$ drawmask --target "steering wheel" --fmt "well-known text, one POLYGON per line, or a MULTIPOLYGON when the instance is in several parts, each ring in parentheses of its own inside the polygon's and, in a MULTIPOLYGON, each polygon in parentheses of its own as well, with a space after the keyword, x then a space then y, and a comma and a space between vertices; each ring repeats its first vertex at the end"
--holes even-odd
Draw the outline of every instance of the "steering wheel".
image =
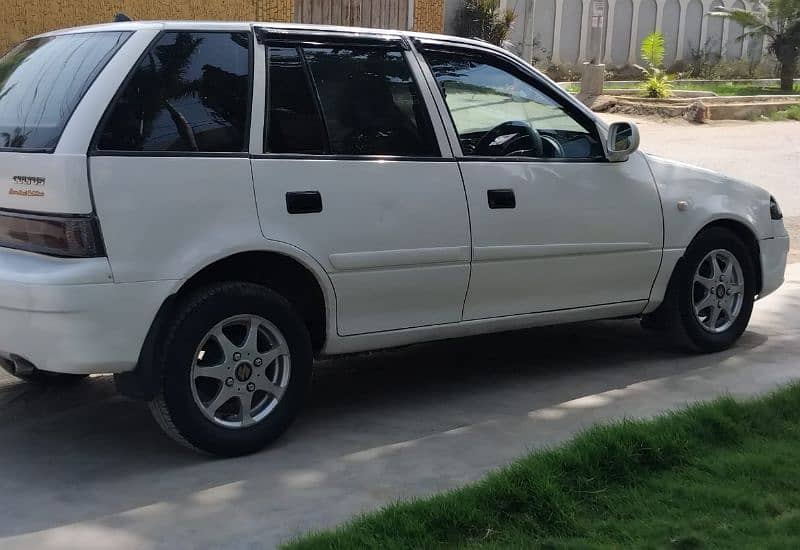
POLYGON ((530 148, 525 148, 532 152, 530 156, 539 157, 543 156, 543 146, 542 139, 538 131, 525 121, 507 121, 491 129, 479 140, 474 149, 474 154, 481 156, 505 156, 518 152, 520 144, 523 140, 530 140, 530 148))
POLYGON ((563 148, 560 142, 551 136, 545 135, 540 136, 545 144, 546 143, 553 149, 552 156, 554 158, 561 158, 565 157, 565 153, 563 148))

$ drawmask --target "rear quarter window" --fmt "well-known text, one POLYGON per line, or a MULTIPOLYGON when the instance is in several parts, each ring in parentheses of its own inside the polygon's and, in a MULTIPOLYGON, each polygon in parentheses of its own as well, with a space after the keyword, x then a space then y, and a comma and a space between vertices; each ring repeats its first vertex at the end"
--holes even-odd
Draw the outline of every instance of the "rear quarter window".
POLYGON ((131 33, 103 31, 99 32, 67 34, 29 39, 16 46, 0 59, 0 149, 28 151, 53 151, 70 116, 90 85, 131 33))
POLYGON ((250 96, 250 32, 190 31, 170 31, 162 34, 145 54, 125 84, 102 125, 97 144, 99 151, 150 152, 229 153, 247 151, 250 96))

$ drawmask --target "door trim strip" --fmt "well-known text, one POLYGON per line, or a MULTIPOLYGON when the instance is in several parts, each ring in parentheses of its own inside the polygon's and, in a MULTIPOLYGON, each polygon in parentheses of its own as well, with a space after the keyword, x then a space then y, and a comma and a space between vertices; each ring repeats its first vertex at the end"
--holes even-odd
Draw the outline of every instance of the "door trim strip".
POLYGON ((474 251, 473 262, 479 262, 498 261, 524 259, 584 255, 633 252, 643 251, 660 250, 658 246, 645 242, 631 242, 629 243, 576 243, 560 244, 475 246, 474 251))
POLYGON ((335 269, 343 271, 391 267, 418 266, 449 263, 468 263, 470 259, 470 248, 467 244, 463 246, 407 249, 342 253, 337 253, 329 255, 329 260, 335 269))

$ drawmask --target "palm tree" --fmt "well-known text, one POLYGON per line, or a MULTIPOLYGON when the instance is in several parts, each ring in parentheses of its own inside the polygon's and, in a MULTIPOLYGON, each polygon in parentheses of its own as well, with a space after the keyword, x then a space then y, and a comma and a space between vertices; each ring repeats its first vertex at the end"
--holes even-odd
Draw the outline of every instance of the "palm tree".
POLYGON ((742 39, 747 36, 767 36, 769 40, 769 52, 776 56, 779 66, 781 91, 792 91, 797 69, 798 57, 800 57, 800 0, 770 0, 768 8, 759 2, 757 9, 751 10, 719 7, 714 9, 709 15, 729 18, 745 27, 744 33, 738 38, 742 39))

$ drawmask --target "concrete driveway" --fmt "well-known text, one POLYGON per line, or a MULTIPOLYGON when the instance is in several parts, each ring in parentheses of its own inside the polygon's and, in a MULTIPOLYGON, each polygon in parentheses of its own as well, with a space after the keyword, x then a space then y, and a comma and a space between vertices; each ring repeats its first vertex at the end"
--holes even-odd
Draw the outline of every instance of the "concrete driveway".
POLYGON ((694 356, 677 353, 650 334, 641 331, 636 321, 596 322, 436 343, 319 364, 309 407, 286 437, 267 452, 234 460, 208 460, 183 451, 160 434, 144 405, 115 396, 111 379, 101 376, 71 389, 42 389, 4 379, 0 383, 0 548, 18 548, 268 548, 306 530, 330 526, 395 499, 426 494, 473 480, 533 448, 555 444, 594 422, 627 416, 647 416, 727 392, 742 395, 766 391, 800 377, 800 264, 793 265, 788 283, 776 294, 758 303, 749 329, 735 349, 719 354, 694 356))

